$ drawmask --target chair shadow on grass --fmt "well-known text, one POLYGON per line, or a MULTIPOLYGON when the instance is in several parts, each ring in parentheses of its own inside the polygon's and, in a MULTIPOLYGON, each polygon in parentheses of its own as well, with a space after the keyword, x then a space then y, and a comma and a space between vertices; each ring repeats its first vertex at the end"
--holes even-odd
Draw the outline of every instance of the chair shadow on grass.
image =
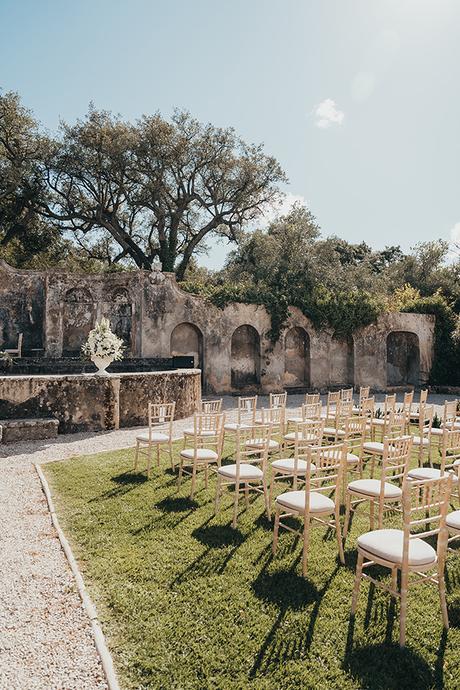
POLYGON ((290 569, 280 570, 272 574, 268 573, 266 568, 272 561, 271 555, 253 584, 253 590, 256 596, 264 601, 275 604, 278 608, 278 613, 258 653, 249 675, 250 681, 261 674, 267 673, 272 669, 291 660, 303 657, 308 651, 311 645, 315 626, 319 613, 322 600, 339 570, 338 564, 321 589, 317 589, 308 578, 298 575, 295 571, 301 558, 300 553, 290 569), (312 604, 313 608, 308 612, 309 620, 307 632, 297 635, 294 641, 291 635, 287 637, 281 633, 278 639, 278 632, 282 625, 286 614, 290 611, 299 611, 312 604))
POLYGON ((112 477, 110 481, 117 485, 97 497, 90 499, 90 502, 95 502, 121 496, 149 481, 145 475, 129 472, 124 472, 120 474, 112 477))
POLYGON ((152 506, 161 511, 160 516, 152 516, 150 520, 142 526, 136 529, 131 531, 132 536, 136 536, 160 527, 171 529, 176 527, 182 522, 192 515, 199 506, 197 502, 187 497, 167 497, 152 506))

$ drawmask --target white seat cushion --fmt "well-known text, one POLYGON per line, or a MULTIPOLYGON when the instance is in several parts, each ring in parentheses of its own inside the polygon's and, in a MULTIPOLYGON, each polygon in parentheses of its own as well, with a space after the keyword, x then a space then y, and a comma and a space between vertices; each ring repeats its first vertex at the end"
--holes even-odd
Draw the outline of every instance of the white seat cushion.
POLYGON ((457 510, 447 515, 446 522, 448 528, 452 531, 460 533, 460 510, 457 510))
MULTIPOLYGON (((281 494, 276 498, 276 502, 283 507, 301 513, 305 513, 305 496, 306 492, 303 489, 298 491, 291 491, 281 494)), ((310 492, 310 512, 319 513, 329 513, 333 512, 335 507, 334 502, 329 497, 317 492, 310 492)))
POLYGON ((421 445, 425 446, 429 446, 430 444, 430 442, 428 438, 422 438, 418 436, 413 436, 413 445, 419 446, 421 445))
MULTIPOLYGON (((351 453, 347 453, 347 462, 351 464, 358 463, 359 461, 359 457, 355 454, 351 453)), ((329 458, 334 457, 334 451, 326 451, 323 453, 324 457, 329 458)))
MULTIPOLYGON (((437 436, 442 436, 444 432, 445 431, 441 428, 432 428, 431 430, 431 434, 437 436)), ((424 428, 423 433, 428 433, 429 429, 425 429, 424 428)))
POLYGON ((290 417, 286 419, 288 423, 301 423, 304 421, 303 417, 290 417))
MULTIPOLYGON (((280 473, 284 473, 293 474, 295 466, 295 462, 294 458, 289 458, 287 459, 282 459, 272 462, 272 467, 276 472, 280 473)), ((307 470, 307 461, 300 459, 297 462, 297 474, 305 475, 307 470)), ((315 463, 311 463, 311 471, 314 472, 316 468, 314 464, 315 463)))
MULTIPOLYGON (((244 463, 240 463, 240 479, 245 480, 259 480, 263 478, 263 474, 262 470, 258 467, 250 464, 244 463)), ((236 479, 237 470, 237 466, 238 465, 234 464, 223 466, 218 469, 218 473, 224 477, 232 479, 236 479)))
MULTIPOLYGON (((403 555, 403 531, 396 529, 382 529, 365 533, 358 537, 358 547, 364 550, 370 554, 396 564, 401 564, 403 555)), ((435 564, 437 559, 436 552, 428 543, 418 538, 414 538, 409 540, 409 566, 425 566, 431 564, 435 564)))
POLYGON ((227 423, 223 426, 225 430, 232 431, 243 430, 251 428, 250 425, 249 425, 242 423, 241 424, 235 423, 227 423))
POLYGON ((341 429, 337 429, 333 427, 325 427, 324 430, 324 435, 329 436, 329 435, 338 436, 343 436, 345 435, 345 431, 341 429))
MULTIPOLYGON (((150 440, 151 443, 160 443, 167 442, 170 440, 168 435, 162 433, 156 432, 154 433, 152 432, 150 440)), ((149 442, 149 436, 148 432, 143 434, 139 434, 136 439, 142 442, 149 442)))
POLYGON ((365 442, 363 445, 363 449, 368 452, 373 453, 383 454, 384 446, 385 445, 381 442, 365 442))
MULTIPOLYGON (((356 493, 371 496, 380 496, 381 481, 378 479, 360 479, 350 482, 348 485, 348 489, 356 493)), ((384 497, 390 499, 395 499, 402 496, 402 490, 397 486, 389 482, 384 482, 384 497)))
POLYGON ((180 455, 185 458, 192 460, 196 457, 198 461, 206 461, 217 460, 218 456, 216 452, 211 449, 200 448, 195 451, 194 449, 185 449, 181 451, 180 455))
POLYGON ((381 418, 372 418, 371 423, 374 425, 378 426, 382 426, 388 421, 381 418))
MULTIPOLYGON (((259 439, 255 438, 256 439, 250 439, 245 442, 245 446, 251 448, 262 448, 265 442, 263 439, 259 439)), ((279 444, 277 441, 270 439, 268 445, 269 449, 271 450, 279 448, 279 444)))
MULTIPOLYGON (((201 432, 197 433, 198 436, 203 437, 209 437, 214 436, 216 435, 216 431, 212 430, 201 430, 201 432)), ((187 428, 183 430, 184 435, 193 436, 195 435, 195 431, 192 427, 191 428, 187 428)))

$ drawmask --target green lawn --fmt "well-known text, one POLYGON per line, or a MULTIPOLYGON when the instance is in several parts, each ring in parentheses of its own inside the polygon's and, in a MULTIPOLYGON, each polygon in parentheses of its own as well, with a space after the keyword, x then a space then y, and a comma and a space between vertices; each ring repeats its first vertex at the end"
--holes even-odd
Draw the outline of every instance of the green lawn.
POLYGON ((45 469, 62 526, 70 540, 95 603, 124 688, 219 689, 225 690, 249 688, 277 690, 319 688, 460 688, 460 553, 451 555, 448 562, 448 598, 451 628, 446 636, 443 632, 436 589, 422 585, 413 588, 409 604, 406 650, 398 649, 398 616, 385 593, 363 582, 354 630, 349 623, 357 535, 369 528, 366 507, 359 508, 346 544, 346 567, 338 565, 335 537, 320 528, 312 532, 308 579, 301 578, 301 543, 293 534, 282 532, 277 557, 271 556, 272 528, 264 516, 262 497, 256 497, 246 513, 243 499, 237 531, 230 528, 232 496, 224 495, 220 515, 213 517, 214 477, 207 492, 200 481, 195 502, 188 500, 188 478, 178 494, 175 478, 165 464, 148 482, 143 474, 132 473, 133 450, 122 450, 45 465, 45 469))

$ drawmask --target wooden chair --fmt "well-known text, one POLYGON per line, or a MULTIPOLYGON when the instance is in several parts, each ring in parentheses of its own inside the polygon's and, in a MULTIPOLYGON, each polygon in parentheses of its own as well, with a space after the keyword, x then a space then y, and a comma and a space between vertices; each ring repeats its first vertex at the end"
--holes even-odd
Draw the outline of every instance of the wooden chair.
POLYGON ((6 349, 3 351, 12 357, 22 358, 23 334, 23 333, 18 333, 17 347, 15 348, 6 349))
POLYGON ((274 407, 270 408, 261 408, 261 416, 256 420, 255 429, 259 426, 265 427, 269 426, 270 430, 269 453, 274 452, 280 452, 282 447, 282 441, 285 425, 285 407, 274 407))
POLYGON ((403 486, 403 529, 385 529, 370 531, 358 537, 358 555, 352 601, 351 616, 355 616, 361 580, 365 578, 371 581, 376 586, 389 592, 392 597, 400 600, 400 625, 399 642, 401 647, 405 647, 408 598, 408 590, 410 585, 422 582, 436 585, 439 590, 443 623, 446 630, 449 625, 446 601, 444 569, 445 565, 448 536, 446 522, 452 480, 450 476, 434 480, 414 481, 406 480, 403 486), (363 569, 375 564, 388 568, 392 574, 390 587, 380 581, 363 572, 363 569), (437 546, 436 550, 424 540, 433 536, 437 536, 437 546), (398 570, 401 574, 400 585, 398 589, 398 570), (413 573, 414 581, 410 578, 413 573))
POLYGON ((339 400, 335 409, 334 417, 327 419, 327 423, 324 429, 324 436, 330 439, 334 442, 337 442, 345 437, 345 431, 344 426, 346 422, 353 414, 353 400, 339 400))
POLYGON ((320 403, 320 393, 315 393, 311 394, 307 393, 305 396, 304 404, 308 405, 311 404, 315 404, 320 403))
POLYGON ((360 387, 359 392, 359 398, 358 405, 353 407, 353 412, 359 414, 361 414, 361 410, 362 406, 364 400, 369 398, 370 396, 370 388, 371 387, 368 386, 364 387, 360 387))
POLYGON ((180 457, 178 481, 178 487, 180 487, 183 473, 192 477, 190 497, 193 500, 196 484, 196 478, 198 470, 203 469, 205 474, 205 487, 208 488, 208 482, 209 468, 213 466, 217 468, 220 467, 221 461, 223 442, 223 427, 225 418, 223 413, 218 414, 196 413, 194 417, 194 433, 192 437, 187 437, 191 447, 185 448, 180 452, 180 457))
POLYGON ((411 391, 405 393, 404 396, 402 410, 401 410, 404 420, 404 433, 408 434, 410 431, 411 415, 414 393, 415 392, 411 391))
POLYGON ((290 410, 286 414, 286 433, 289 433, 290 427, 295 427, 296 424, 308 421, 317 420, 321 418, 322 407, 321 402, 316 403, 305 403, 298 409, 290 410))
POLYGON ((346 402, 344 401, 348 402, 353 401, 353 397, 354 391, 353 387, 349 388, 340 390, 340 400, 346 402))
POLYGON ((381 438, 388 435, 390 423, 393 424, 396 413, 396 394, 385 395, 384 406, 381 416, 372 418, 371 423, 371 438, 374 442, 376 439, 376 435, 377 429, 381 434, 381 438))
POLYGON ((322 416, 326 421, 327 425, 329 420, 334 420, 336 412, 336 408, 340 400, 340 391, 332 391, 327 393, 326 408, 322 412, 322 416))
POLYGON ((238 397, 237 422, 224 423, 224 432, 234 433, 241 428, 252 428, 255 424, 255 420, 257 405, 257 396, 252 396, 248 397, 238 397))
POLYGON ((418 463, 419 467, 423 466, 425 456, 432 467, 431 454, 431 439, 432 425, 434 413, 434 406, 425 404, 420 409, 418 419, 418 434, 412 434, 413 442, 414 446, 417 450, 418 463))
POLYGON ((436 479, 441 477, 448 473, 452 473, 453 483, 453 487, 459 491, 458 475, 460 468, 460 430, 446 428, 443 431, 441 446, 441 459, 439 468, 429 467, 420 467, 409 470, 408 477, 415 480, 423 480, 436 479))
POLYGON ((275 482, 277 477, 293 480, 293 489, 297 489, 298 478, 304 478, 307 470, 306 455, 305 449, 308 447, 316 447, 321 446, 323 438, 324 420, 308 420, 297 424, 293 436, 293 441, 289 440, 289 447, 293 447, 293 457, 281 458, 276 460, 271 463, 272 473, 270 488, 270 506, 272 503, 272 496, 275 482))
POLYGON ((269 408, 285 408, 287 403, 287 391, 282 393, 270 393, 269 398, 269 408))
POLYGON ((232 527, 236 528, 237 524, 238 510, 240 494, 244 492, 246 500, 246 508, 249 504, 249 493, 252 491, 263 494, 267 518, 270 519, 270 513, 267 478, 267 463, 271 434, 270 425, 264 426, 260 425, 249 429, 241 428, 236 431, 236 463, 228 465, 220 466, 217 471, 217 481, 215 501, 215 515, 218 511, 223 487, 234 487, 235 494, 232 527), (258 444, 254 447, 254 439, 257 435, 258 444))
POLYGON ((431 442, 437 442, 438 448, 440 451, 444 432, 444 429, 455 429, 457 424, 456 420, 457 416, 457 408, 458 400, 447 401, 447 399, 444 404, 443 414, 440 427, 431 427, 431 442))
POLYGON ((222 412, 222 399, 218 399, 214 400, 201 400, 201 412, 204 414, 218 414, 222 412))
POLYGON ((381 474, 379 479, 374 478, 354 480, 348 484, 346 492, 346 513, 344 531, 344 537, 348 533, 351 511, 354 511, 359 504, 369 501, 370 505, 370 530, 374 529, 374 521, 375 503, 378 508, 378 527, 381 528, 383 524, 383 517, 385 509, 395 509, 395 505, 401 502, 402 496, 401 486, 406 477, 411 456, 412 439, 409 435, 398 438, 385 438, 381 466, 381 474))
POLYGON ((289 491, 279 495, 275 500, 275 516, 273 540, 273 555, 276 552, 280 527, 292 532, 303 534, 302 574, 307 575, 307 561, 309 545, 310 530, 313 524, 319 524, 335 531, 340 561, 344 563, 344 556, 340 521, 341 487, 345 470, 347 448, 346 443, 336 445, 313 448, 309 446, 305 447, 307 469, 304 488, 296 491, 289 491), (286 517, 297 517, 303 519, 303 528, 302 533, 283 522, 286 517))
POLYGON ((160 456, 161 452, 167 452, 169 456, 172 468, 174 471, 174 464, 172 448, 173 434, 172 427, 174 419, 175 409, 175 402, 170 403, 148 403, 148 432, 144 434, 140 434, 136 436, 136 447, 134 465, 136 471, 138 466, 139 455, 147 455, 147 476, 150 477, 151 464, 153 451, 154 447, 156 450, 157 466, 160 467, 160 456), (166 425, 166 429, 162 428, 166 425))

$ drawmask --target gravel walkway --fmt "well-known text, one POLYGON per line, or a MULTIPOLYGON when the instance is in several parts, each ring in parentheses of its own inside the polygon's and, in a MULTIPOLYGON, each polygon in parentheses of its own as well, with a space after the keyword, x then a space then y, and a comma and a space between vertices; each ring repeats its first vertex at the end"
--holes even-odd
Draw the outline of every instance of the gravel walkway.
MULTIPOLYGON (((56 534, 51 525, 46 502, 33 463, 40 463, 133 446, 139 429, 126 429, 112 432, 66 435, 52 441, 38 441, 0 446, 0 690, 95 690, 107 687, 94 643, 88 618, 83 608, 69 567, 56 534)), ((180 420, 174 424, 174 436, 180 438, 184 427, 190 424, 190 420, 180 420)), ((289 407, 301 405, 303 395, 289 397, 289 407)), ((224 408, 228 411, 236 405, 235 398, 225 397, 224 408)), ((445 396, 429 396, 433 403, 442 404, 445 396)), ((260 406, 267 405, 267 398, 261 397, 260 406)), ((230 422, 236 414, 230 411, 227 416, 230 422)))

